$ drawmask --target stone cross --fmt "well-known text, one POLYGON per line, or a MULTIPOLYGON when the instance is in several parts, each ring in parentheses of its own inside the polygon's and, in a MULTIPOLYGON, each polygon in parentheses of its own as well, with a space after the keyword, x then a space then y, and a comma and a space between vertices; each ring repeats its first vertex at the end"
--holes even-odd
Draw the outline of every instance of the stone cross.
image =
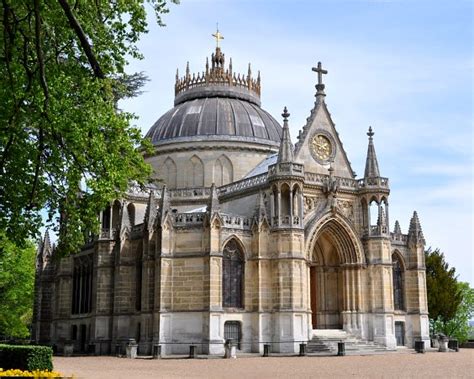
POLYGON ((322 66, 321 62, 318 62, 318 63, 317 67, 313 67, 312 70, 318 73, 318 85, 322 85, 322 75, 328 73, 328 71, 323 69, 322 66))

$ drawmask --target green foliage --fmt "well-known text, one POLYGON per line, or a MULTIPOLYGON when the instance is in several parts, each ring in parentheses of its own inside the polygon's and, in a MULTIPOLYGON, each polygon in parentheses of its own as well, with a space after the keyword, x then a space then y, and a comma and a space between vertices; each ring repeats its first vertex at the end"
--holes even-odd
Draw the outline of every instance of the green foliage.
POLYGON ((455 274, 455 268, 450 268, 444 257, 443 253, 437 249, 434 251, 429 250, 425 252, 426 276, 429 315, 430 320, 438 320, 443 323, 450 321, 455 317, 459 306, 462 300, 462 296, 460 292, 455 274))
POLYGON ((457 283, 458 289, 462 299, 454 317, 447 321, 441 321, 441 319, 437 319, 432 322, 432 327, 435 333, 439 333, 440 332, 451 337, 458 339, 460 343, 467 341, 472 331, 472 327, 469 326, 469 321, 474 315, 474 289, 470 288, 469 283, 463 282, 457 283))
POLYGON ((19 338, 29 337, 29 327, 32 317, 35 265, 35 249, 32 242, 26 243, 26 246, 21 248, 17 246, 5 236, 4 232, 0 230, 0 335, 8 337, 19 338))
POLYGON ((26 346, 8 345, 0 344, 0 361, 3 369, 17 369, 33 371, 34 370, 46 370, 53 371, 52 356, 53 352, 51 348, 46 346, 26 346))
POLYGON ((0 230, 5 230, 10 240, 18 245, 24 245, 28 239, 37 237, 42 220, 41 210, 46 209, 48 214, 48 226, 59 233, 58 251, 65 253, 75 251, 84 241, 84 235, 89 231, 96 232, 98 228, 97 211, 103 208, 114 198, 120 198, 131 180, 144 185, 151 173, 151 167, 144 162, 142 155, 143 149, 150 149, 150 144, 143 140, 139 130, 132 126, 134 115, 117 110, 117 99, 137 95, 145 77, 140 74, 125 75, 126 58, 142 58, 136 46, 139 37, 147 31, 146 5, 150 3, 156 15, 158 24, 162 25, 161 13, 167 13, 167 3, 177 0, 97 1, 39 0, 3 0, 0 15, 0 230))

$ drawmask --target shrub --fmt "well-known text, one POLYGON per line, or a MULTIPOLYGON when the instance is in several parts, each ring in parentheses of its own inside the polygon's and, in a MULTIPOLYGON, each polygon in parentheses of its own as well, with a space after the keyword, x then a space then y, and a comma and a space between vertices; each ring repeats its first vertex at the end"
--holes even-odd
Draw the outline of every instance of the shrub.
POLYGON ((30 346, 8 345, 0 344, 0 361, 3 369, 17 369, 33 371, 34 370, 46 370, 53 371, 52 356, 52 348, 45 346, 30 346))

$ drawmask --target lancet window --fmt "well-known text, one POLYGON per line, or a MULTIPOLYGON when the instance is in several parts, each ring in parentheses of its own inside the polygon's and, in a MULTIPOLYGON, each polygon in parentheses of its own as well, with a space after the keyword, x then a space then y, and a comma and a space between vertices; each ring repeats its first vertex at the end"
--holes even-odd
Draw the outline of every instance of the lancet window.
POLYGON ((223 307, 243 308, 243 290, 244 264, 243 253, 237 242, 235 240, 231 240, 225 245, 223 253, 223 307))
POLYGON ((82 314, 91 312, 92 304, 92 290, 93 268, 92 257, 89 255, 80 257, 74 259, 72 298, 72 314, 82 314))
POLYGON ((394 304, 394 310, 405 310, 404 301, 404 275, 403 268, 401 263, 400 258, 397 254, 393 254, 392 257, 393 290, 394 304))

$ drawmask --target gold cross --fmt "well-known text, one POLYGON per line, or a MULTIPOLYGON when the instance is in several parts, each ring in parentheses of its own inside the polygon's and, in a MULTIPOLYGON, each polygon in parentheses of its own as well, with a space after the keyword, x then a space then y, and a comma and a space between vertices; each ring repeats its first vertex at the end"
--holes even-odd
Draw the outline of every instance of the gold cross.
POLYGON ((218 49, 219 45, 219 40, 220 40, 224 39, 223 35, 219 32, 218 26, 217 25, 217 29, 216 33, 212 34, 212 35, 216 40, 216 46, 218 49))

